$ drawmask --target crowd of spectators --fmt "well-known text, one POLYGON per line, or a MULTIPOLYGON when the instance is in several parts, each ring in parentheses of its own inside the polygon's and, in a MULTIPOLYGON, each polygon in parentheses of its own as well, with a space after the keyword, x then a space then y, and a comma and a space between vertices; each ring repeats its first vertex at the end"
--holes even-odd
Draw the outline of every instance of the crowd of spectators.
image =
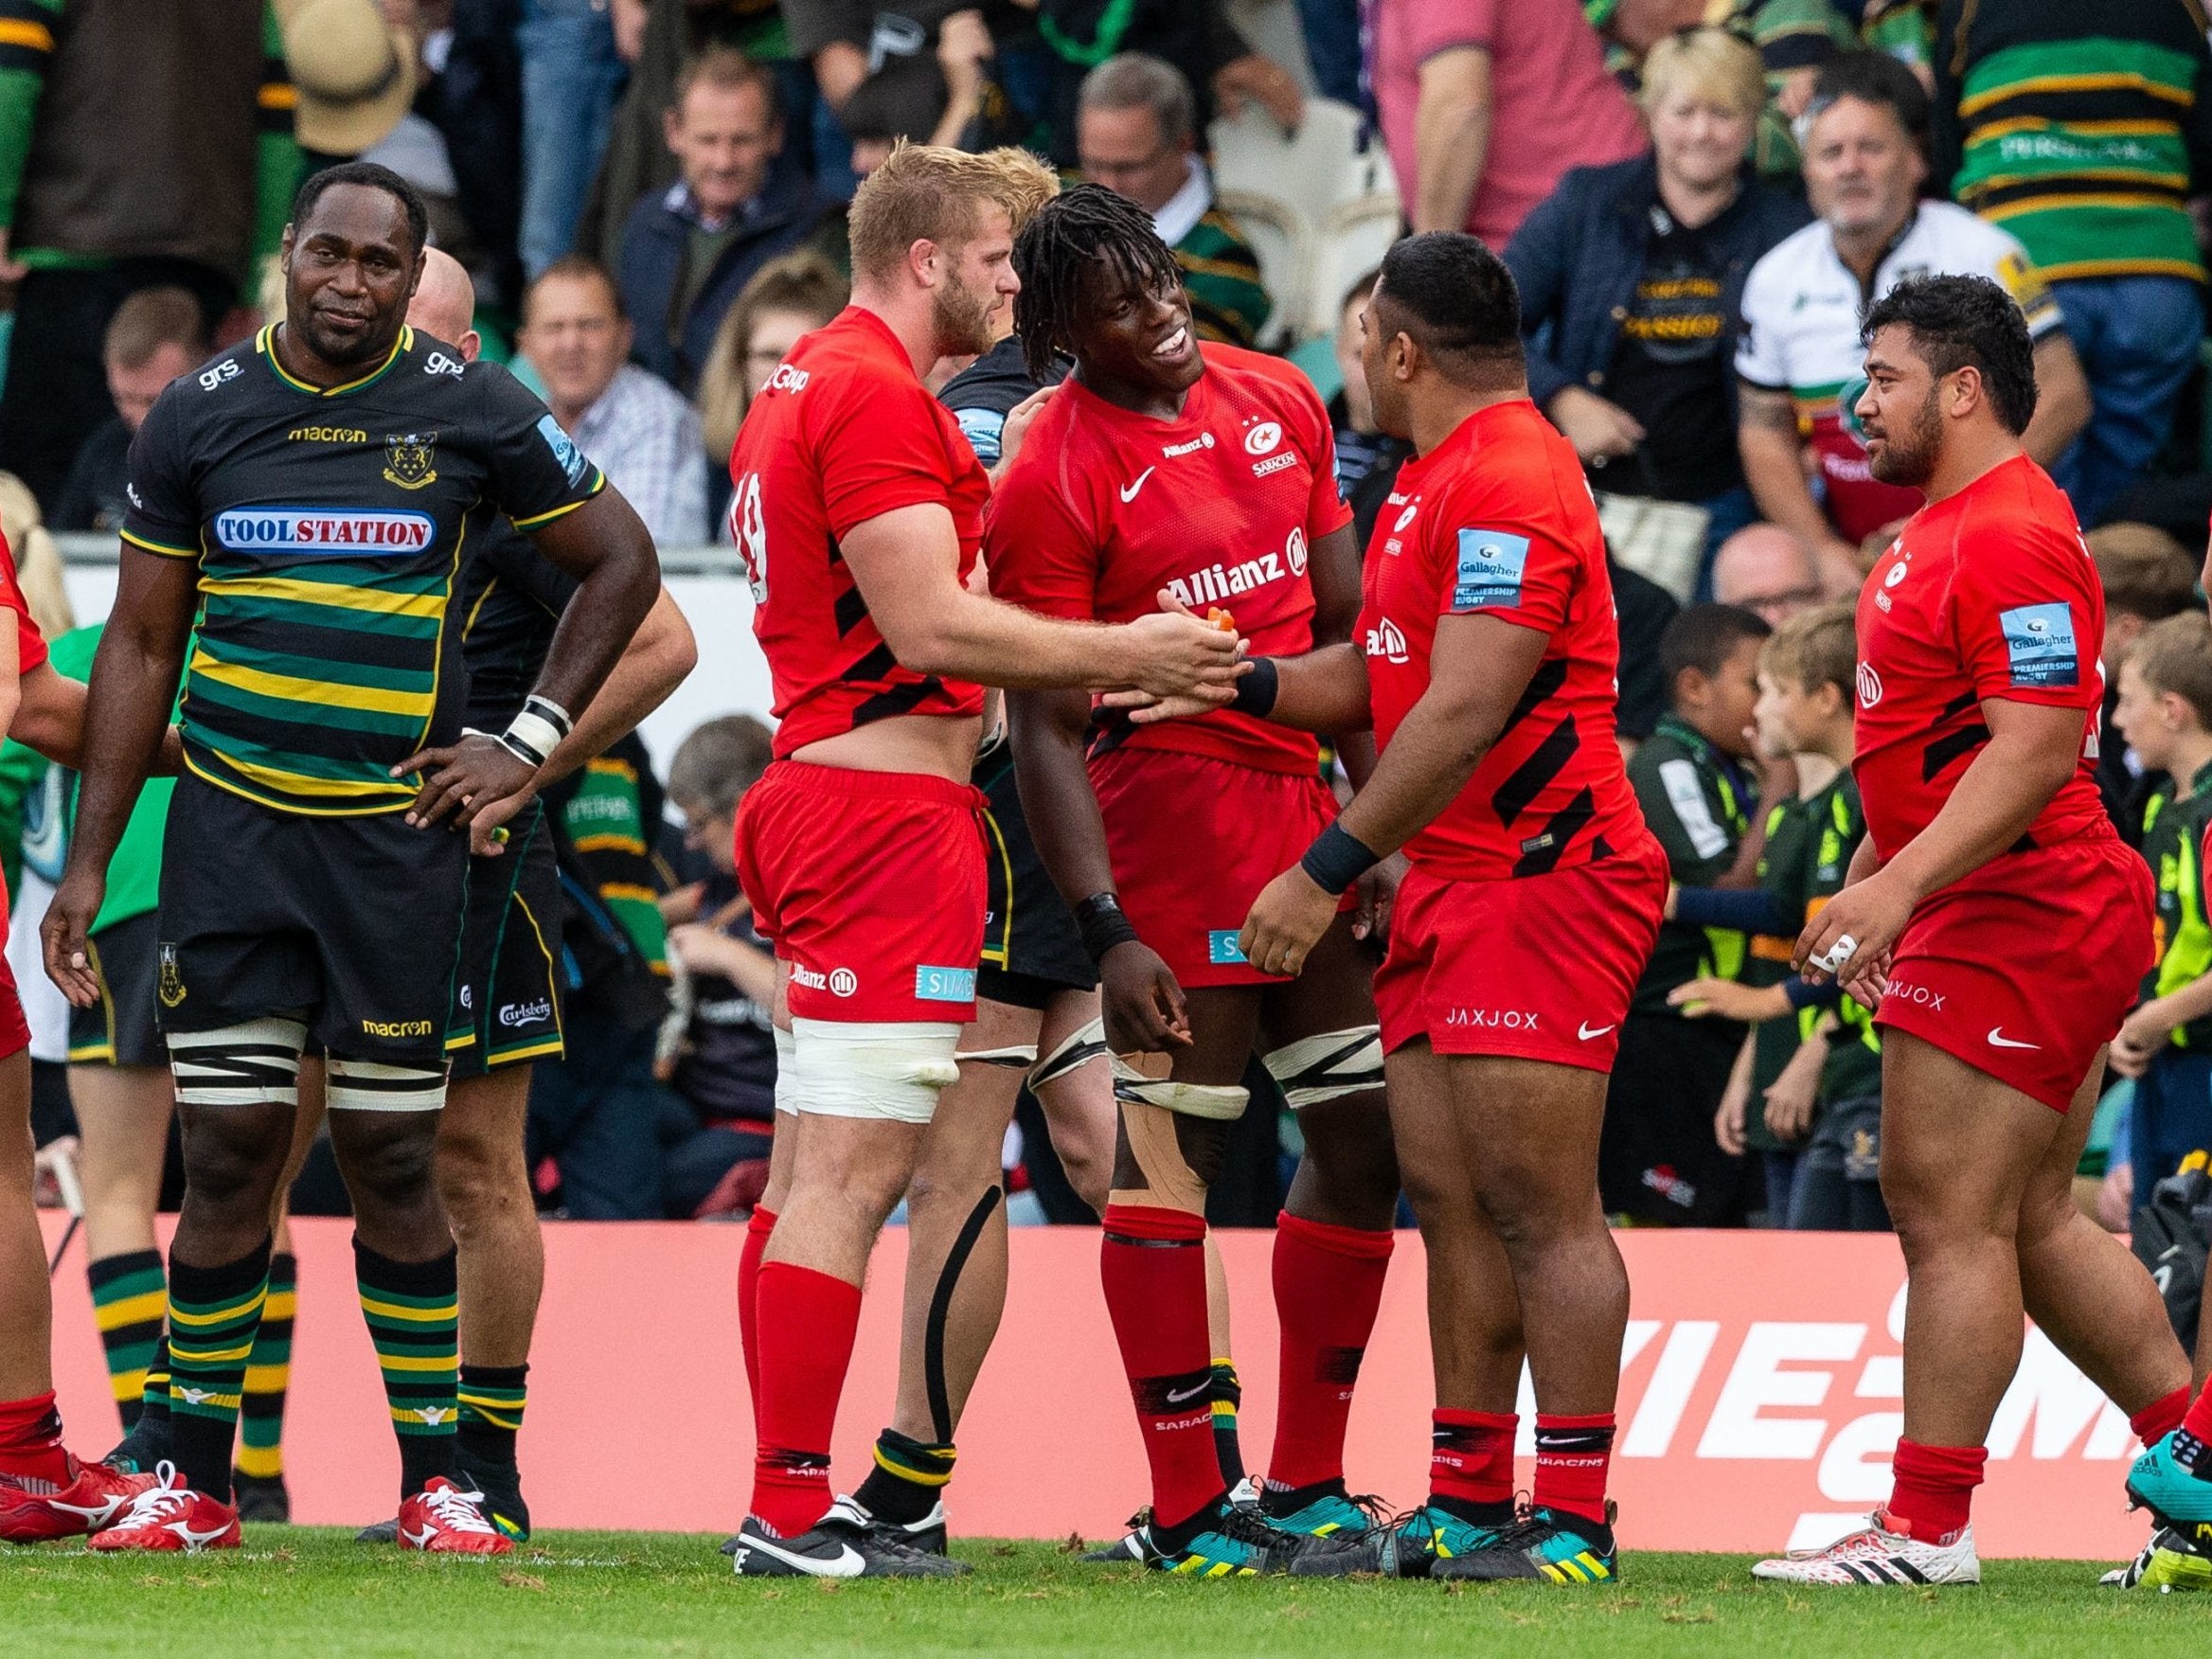
MULTIPOLYGON (((1356 365, 1358 319, 1373 273, 1318 296, 1336 323, 1281 282, 1212 167, 1217 116, 1297 131, 1316 95, 1351 106, 1390 164, 1403 229, 1468 228, 1501 249, 1520 287, 1531 395, 1582 457, 1614 556, 1622 633, 1620 736, 1682 893, 1625 1038, 1606 1151, 1608 1207, 1650 1222, 1882 1219, 1862 1183, 1876 1150, 1864 1012, 1793 987, 1775 955, 1857 832, 1848 788, 1848 604, 1918 498, 1872 478, 1851 413, 1864 309, 1912 276, 1972 272, 2007 285, 2034 333, 2040 402, 2026 443, 2069 493, 2107 583, 2112 718, 2099 763, 2110 809, 2133 841, 2194 799, 2197 749, 2165 730, 2193 718, 2192 634, 2160 625, 2198 604, 2193 573, 2211 508, 2201 197, 2212 189, 2212 57, 2199 0, 202 0, 189 9, 114 0, 17 0, 0 47, 0 268, 14 317, 0 390, 0 458, 60 529, 113 527, 131 433, 162 384, 259 324, 286 205, 304 170, 363 154, 397 168, 433 200, 436 236, 474 276, 491 354, 510 359, 669 547, 722 535, 728 451, 747 405, 797 338, 845 304, 845 203, 898 140, 1025 145, 1141 205, 1176 256, 1205 339, 1291 350, 1330 401, 1341 486, 1366 537, 1408 448, 1377 429, 1356 365)), ((547 1179, 577 1213, 721 1213, 739 1206, 766 1135, 759 947, 724 864, 727 814, 762 762, 759 728, 735 717, 694 733, 669 773, 689 846, 651 846, 660 805, 641 751, 586 787, 633 791, 642 858, 667 897, 649 929, 619 916, 602 956, 643 971, 652 997, 612 999, 613 1073, 549 1103, 540 1125, 547 1179), (627 1150, 602 1150, 598 1104, 631 1088, 635 1100, 627 1150)), ((2212 1137, 2212 1095, 2155 1084, 2171 1068, 2143 1025, 2125 1046, 2135 1108, 2113 1151, 2101 1203, 2115 1220, 2175 1147, 2212 1137)))

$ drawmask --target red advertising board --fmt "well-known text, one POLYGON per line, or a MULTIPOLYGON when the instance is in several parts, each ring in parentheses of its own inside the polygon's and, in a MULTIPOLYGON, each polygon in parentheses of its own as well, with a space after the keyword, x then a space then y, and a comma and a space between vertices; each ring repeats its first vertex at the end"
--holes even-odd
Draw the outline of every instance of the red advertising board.
MULTIPOLYGON (((1888 1458, 1899 1431, 1903 1262, 1888 1236, 1631 1231, 1619 1237, 1633 1288, 1614 1475, 1625 1547, 1746 1551, 1819 1542, 1864 1515, 1888 1490, 1888 1458)), ((546 1228, 548 1268, 523 1442, 527 1494, 541 1526, 729 1530, 739 1522, 747 1490, 750 1423, 733 1303, 740 1229, 724 1225, 564 1223, 546 1228)), ((1096 1232, 1035 1227, 1015 1232, 1008 1312, 963 1427, 951 1507, 955 1531, 968 1535, 1105 1537, 1146 1497, 1142 1454, 1098 1286, 1096 1232)), ((2127 1514, 2120 1485, 2134 1446, 2124 1418, 2033 1329, 2021 1370, 1992 1426, 1988 1484, 1976 1504, 1976 1538, 1984 1555, 2116 1559, 2141 1546, 2145 1523, 2127 1514)), ((391 1512, 398 1463, 354 1291, 348 1222, 297 1222, 301 1280, 286 1454, 297 1520, 355 1525, 391 1512)), ((1347 1470, 1353 1487, 1408 1505, 1424 1491, 1431 1391, 1418 1237, 1401 1234, 1351 1419, 1347 1470)), ((904 1236, 893 1229, 878 1248, 835 1444, 839 1485, 856 1484, 892 1398, 904 1236)), ((1232 1289, 1246 1461, 1263 1469, 1272 1430, 1275 1342, 1266 1232, 1222 1235, 1232 1289)), ((72 1445, 97 1455, 116 1428, 76 1243, 56 1280, 55 1360, 72 1445)))

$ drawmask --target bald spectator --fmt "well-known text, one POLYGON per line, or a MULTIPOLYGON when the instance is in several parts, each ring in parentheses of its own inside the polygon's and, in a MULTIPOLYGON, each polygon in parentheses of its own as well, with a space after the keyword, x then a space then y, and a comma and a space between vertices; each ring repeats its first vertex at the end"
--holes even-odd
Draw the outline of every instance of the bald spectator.
POLYGON ((627 361, 633 346, 633 328, 615 282, 602 267, 582 255, 570 255, 551 264, 526 291, 518 345, 544 384, 547 403, 559 426, 599 466, 663 547, 698 545, 706 539, 706 465, 699 416, 669 384, 627 361))
POLYGON ((1384 0, 1372 8, 1372 80, 1382 129, 1414 231, 1467 229, 1499 249, 1571 168, 1605 166, 1643 152, 1646 132, 1618 82, 1605 70, 1603 46, 1576 0, 1384 0))
POLYGON ((1175 66, 1143 53, 1122 53, 1102 63, 1082 81, 1078 114, 1078 150, 1084 178, 1121 194, 1153 216, 1156 230, 1181 266, 1196 329, 1202 338, 1253 348, 1272 311, 1256 252, 1236 221, 1216 205, 1210 172, 1197 150, 1196 101, 1190 83, 1175 66))
POLYGON ((48 522, 53 529, 67 531, 113 530, 120 526, 126 507, 127 459, 131 441, 156 399, 170 382, 195 366, 207 355, 208 344, 201 304, 191 293, 176 286, 144 289, 124 300, 104 332, 102 357, 113 417, 91 435, 78 454, 48 522))
POLYGON ((1826 596, 1819 567, 1811 549, 1793 533, 1775 525, 1759 523, 1738 531, 1723 543, 1716 555, 1712 577, 1715 601, 1751 610, 1775 628, 1792 615, 1821 603, 1826 596))

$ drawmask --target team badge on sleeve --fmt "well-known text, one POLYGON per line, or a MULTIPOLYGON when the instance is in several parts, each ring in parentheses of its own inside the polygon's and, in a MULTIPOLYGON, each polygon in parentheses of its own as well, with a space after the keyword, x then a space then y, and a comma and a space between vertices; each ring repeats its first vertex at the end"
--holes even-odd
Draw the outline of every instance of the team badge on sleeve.
POLYGON ((1457 533, 1457 558, 1452 607, 1454 613, 1490 607, 1518 607, 1521 603, 1529 543, 1527 538, 1482 528, 1461 528, 1457 533))
POLYGON ((2021 606, 2002 613, 1999 618, 2007 648, 2011 684, 2017 687, 2072 687, 2079 683, 2079 662, 2071 608, 2061 601, 2021 606))

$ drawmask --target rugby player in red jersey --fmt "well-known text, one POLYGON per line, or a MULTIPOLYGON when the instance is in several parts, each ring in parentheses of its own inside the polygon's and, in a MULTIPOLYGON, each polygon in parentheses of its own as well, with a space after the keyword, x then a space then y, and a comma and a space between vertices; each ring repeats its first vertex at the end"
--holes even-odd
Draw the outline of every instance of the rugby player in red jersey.
MULTIPOLYGON (((1240 938, 1254 967, 1276 974, 1305 971, 1359 874, 1401 848, 1410 860, 1376 986, 1399 1164, 1426 1243, 1436 1398, 1430 1498, 1400 1524, 1293 1570, 1592 1583, 1618 1571, 1606 1491, 1629 1282, 1598 1205, 1597 1141, 1618 1030, 1660 923, 1668 863, 1636 807, 1614 732, 1618 641, 1601 529, 1576 455, 1527 398, 1514 282, 1500 259, 1471 235, 1431 232, 1394 246, 1363 318, 1363 365, 1381 428, 1414 443, 1369 547, 1357 642, 1297 657, 1261 658, 1233 704, 1300 730, 1339 731, 1372 723, 1381 752, 1372 776, 1331 826, 1257 898, 1240 938), (1537 1455, 1532 1507, 1517 1517, 1513 1500, 1517 1387, 1525 1353, 1535 1381, 1537 1455)), ((1134 714, 1146 721, 1186 711, 1188 699, 1134 714)))
POLYGON ((2114 832, 2095 785, 2104 613, 2100 584, 2066 498, 2020 445, 2038 398, 2028 331, 2003 288, 1981 277, 1945 276, 1900 284, 1868 313, 1865 391, 1857 403, 1876 477, 1922 490, 1927 499, 1877 564, 1860 598, 1855 772, 1868 824, 1847 884, 1803 931, 1795 961, 1873 1007, 1883 1036, 1882 1189, 1907 1261, 1902 1434, 1894 1457, 1892 1496, 1867 1525, 1826 1547, 1757 1563, 1757 1577, 1836 1585, 1979 1581, 1969 1510, 1992 1418, 2023 1351, 2023 1311, 2154 1441, 2182 1421, 2190 1372, 2150 1278, 2127 1249, 2078 1211, 2070 1189, 2103 1076, 2104 1055, 2152 957, 2152 890, 2146 867, 2114 832))
MULTIPOLYGON (((1026 690, 1008 697, 1016 771, 1040 854, 1099 967, 1106 1044, 1115 1053, 1122 1122, 1102 1241, 1105 1291, 1152 1467, 1152 1521, 1105 1558, 1201 1574, 1282 1570, 1316 1538, 1339 1539, 1369 1525, 1343 1482, 1345 1419, 1386 1274, 1398 1183, 1382 1095, 1372 993, 1347 901, 1302 979, 1257 970, 1236 946, 1242 917, 1262 884, 1335 815, 1313 739, 1230 710, 1142 729, 1095 713, 1083 690, 1026 690), (1282 1330, 1281 1408, 1259 1518, 1230 1502, 1212 1437, 1204 1202, 1248 1097, 1242 1079, 1257 1048, 1299 1116, 1308 1152, 1277 1227, 1274 1278, 1282 1330)), ((1075 361, 1001 478, 986 524, 992 592, 1050 616, 1123 623, 1173 604, 1226 615, 1257 648, 1291 655, 1346 640, 1358 609, 1357 547, 1335 483, 1332 432, 1324 404, 1295 367, 1246 349, 1198 344, 1175 260, 1143 209, 1099 186, 1078 186, 1041 209, 1017 243, 1017 327, 1032 375, 1043 380, 1060 352, 1075 361)))
MULTIPOLYGON (((156 1478, 78 1460, 65 1451, 51 1376, 49 1276, 33 1199, 29 1033, 10 970, 0 960, 0 1542, 25 1543, 88 1534, 107 1524, 156 1478)), ((17 583, 12 557, 0 541, 0 610, 12 613, 11 624, 0 628, 0 728, 61 764, 75 766, 81 727, 85 687, 56 673, 17 583)), ((163 763, 169 772, 177 767, 173 732, 163 763)))
POLYGON ((751 407, 732 455, 732 522, 757 605, 754 627, 774 676, 776 760, 745 797, 736 825, 739 871, 761 934, 774 940, 781 982, 779 1097, 796 1115, 777 1136, 767 1227, 749 1229, 739 1293, 755 1386, 758 1448, 750 1512, 729 1547, 741 1576, 936 1576, 961 1570, 831 1501, 828 1476, 830 1432, 854 1338, 868 1250, 906 1186, 939 1089, 954 1079, 957 1030, 972 1018, 984 924, 985 865, 971 771, 980 733, 983 679, 1008 686, 1126 686, 1165 693, 1230 682, 1240 671, 1238 640, 1187 616, 1158 613, 1118 629, 1045 619, 969 591, 988 485, 968 439, 919 378, 941 357, 988 349, 993 314, 1019 288, 1010 262, 1014 221, 1050 191, 1040 164, 1017 150, 984 155, 903 144, 860 188, 849 214, 854 303, 795 348, 751 407))

